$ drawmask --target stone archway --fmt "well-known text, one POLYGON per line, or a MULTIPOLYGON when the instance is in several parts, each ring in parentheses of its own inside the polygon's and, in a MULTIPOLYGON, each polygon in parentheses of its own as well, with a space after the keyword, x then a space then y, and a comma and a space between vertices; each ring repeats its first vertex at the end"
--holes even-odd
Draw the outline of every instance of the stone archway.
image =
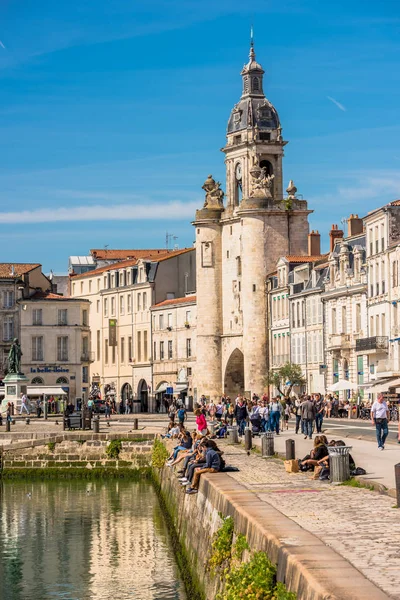
POLYGON ((226 366, 224 380, 224 393, 234 399, 240 393, 244 393, 244 357, 242 352, 236 348, 231 354, 226 366))
POLYGON ((138 386, 138 391, 137 396, 141 403, 141 412, 148 412, 148 387, 147 383, 145 379, 141 379, 138 386))

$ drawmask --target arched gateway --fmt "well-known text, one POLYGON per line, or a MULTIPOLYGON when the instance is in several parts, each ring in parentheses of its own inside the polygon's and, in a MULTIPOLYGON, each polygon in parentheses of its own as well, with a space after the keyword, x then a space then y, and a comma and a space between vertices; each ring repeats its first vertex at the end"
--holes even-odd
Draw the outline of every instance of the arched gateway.
POLYGON ((240 393, 244 393, 244 358, 243 354, 239 349, 235 349, 232 353, 226 365, 224 381, 224 392, 233 399, 240 393))

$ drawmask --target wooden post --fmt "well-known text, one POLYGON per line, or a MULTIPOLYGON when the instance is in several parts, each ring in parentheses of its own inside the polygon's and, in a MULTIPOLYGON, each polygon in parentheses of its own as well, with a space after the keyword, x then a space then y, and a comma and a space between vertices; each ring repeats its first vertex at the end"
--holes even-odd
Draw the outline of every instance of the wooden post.
POLYGON ((246 426, 245 431, 245 450, 248 451, 252 449, 252 432, 250 428, 246 426))
POLYGON ((400 463, 397 463, 395 466, 395 480, 396 484, 397 502, 397 508, 400 508, 400 463))

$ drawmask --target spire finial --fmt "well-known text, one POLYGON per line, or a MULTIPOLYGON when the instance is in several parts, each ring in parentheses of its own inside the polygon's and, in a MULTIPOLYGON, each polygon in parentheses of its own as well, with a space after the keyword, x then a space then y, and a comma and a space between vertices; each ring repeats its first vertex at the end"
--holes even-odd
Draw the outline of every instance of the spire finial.
POLYGON ((253 25, 251 25, 250 32, 250 52, 249 57, 251 61, 254 61, 255 59, 254 44, 254 32, 253 25))

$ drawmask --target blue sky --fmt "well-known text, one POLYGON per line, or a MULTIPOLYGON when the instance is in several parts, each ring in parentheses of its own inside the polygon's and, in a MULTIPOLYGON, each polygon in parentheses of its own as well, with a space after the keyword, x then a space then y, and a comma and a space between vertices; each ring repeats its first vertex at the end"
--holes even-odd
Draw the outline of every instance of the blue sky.
POLYGON ((209 173, 224 182, 224 156, 219 150, 224 144, 227 119, 241 92, 240 70, 248 55, 250 23, 254 23, 256 54, 266 71, 264 90, 279 112, 286 141, 285 182, 292 178, 315 212, 310 217, 311 228, 318 228, 326 240, 330 225, 353 213, 362 214, 400 196, 400 4, 395 0, 337 0, 333 3, 313 0, 253 0, 250 7, 238 0, 157 0, 150 2, 110 0, 0 0, 0 260, 11 262, 39 261, 46 271, 66 272, 68 255, 85 254, 93 247, 164 247, 166 230, 176 235, 179 246, 191 245, 195 236, 190 221, 203 202, 202 184, 209 173))

